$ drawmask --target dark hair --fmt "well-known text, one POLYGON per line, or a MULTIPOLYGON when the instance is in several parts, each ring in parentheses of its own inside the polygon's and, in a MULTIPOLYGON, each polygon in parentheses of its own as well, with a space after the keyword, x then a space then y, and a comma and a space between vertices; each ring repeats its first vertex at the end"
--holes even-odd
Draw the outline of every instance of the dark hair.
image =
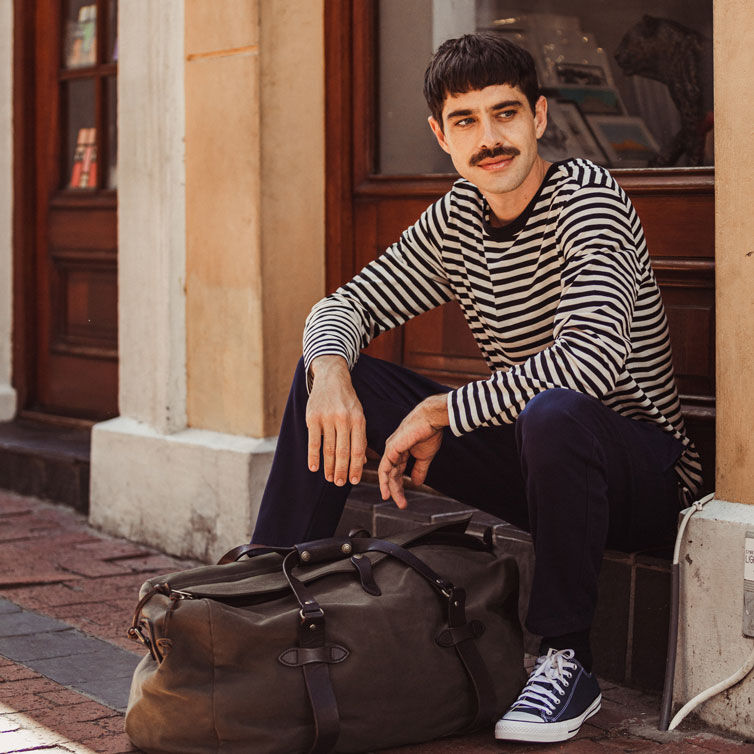
POLYGON ((504 84, 519 88, 525 95, 533 112, 540 93, 534 60, 529 52, 494 32, 481 32, 447 40, 441 44, 426 69, 424 79, 424 95, 432 115, 442 128, 442 110, 446 96, 459 94, 493 85, 504 84))

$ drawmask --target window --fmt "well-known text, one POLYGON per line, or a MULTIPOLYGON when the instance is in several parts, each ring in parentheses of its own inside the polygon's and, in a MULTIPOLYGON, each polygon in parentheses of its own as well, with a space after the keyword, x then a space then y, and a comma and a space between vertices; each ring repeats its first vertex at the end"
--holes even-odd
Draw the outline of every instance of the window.
POLYGON ((426 122, 427 110, 421 93, 424 70, 431 54, 445 39, 480 30, 496 33, 530 50, 535 60, 541 85, 549 103, 549 126, 540 143, 540 152, 550 161, 579 155, 611 168, 684 167, 712 165, 712 0, 541 0, 523 2, 503 0, 380 0, 378 7, 378 173, 397 175, 454 172, 449 159, 435 143, 426 122))

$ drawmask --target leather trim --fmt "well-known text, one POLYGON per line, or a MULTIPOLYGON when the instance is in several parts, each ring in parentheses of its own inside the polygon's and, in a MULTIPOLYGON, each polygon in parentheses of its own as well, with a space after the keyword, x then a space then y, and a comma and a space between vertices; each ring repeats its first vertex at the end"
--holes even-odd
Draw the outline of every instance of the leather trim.
POLYGON ((485 631, 485 626, 481 621, 473 620, 468 623, 459 627, 452 627, 444 629, 436 636, 435 640, 438 645, 445 648, 452 647, 468 639, 478 639, 485 631))
POLYGON ((315 663, 322 663, 333 664, 343 662, 350 654, 349 650, 340 645, 333 644, 329 644, 322 647, 307 648, 297 647, 290 648, 281 653, 278 659, 280 663, 288 667, 300 667, 306 664, 315 663))

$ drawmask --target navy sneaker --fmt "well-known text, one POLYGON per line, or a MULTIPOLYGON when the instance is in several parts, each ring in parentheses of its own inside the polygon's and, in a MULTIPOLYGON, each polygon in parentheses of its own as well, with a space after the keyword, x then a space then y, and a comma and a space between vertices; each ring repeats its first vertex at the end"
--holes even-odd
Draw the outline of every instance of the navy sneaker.
POLYGON ((529 742, 555 742, 567 740, 575 736, 584 722, 599 711, 601 704, 601 695, 598 683, 594 675, 587 673, 575 657, 572 649, 558 650, 550 649, 547 654, 538 658, 535 667, 517 700, 497 723, 495 729, 495 739, 529 742))

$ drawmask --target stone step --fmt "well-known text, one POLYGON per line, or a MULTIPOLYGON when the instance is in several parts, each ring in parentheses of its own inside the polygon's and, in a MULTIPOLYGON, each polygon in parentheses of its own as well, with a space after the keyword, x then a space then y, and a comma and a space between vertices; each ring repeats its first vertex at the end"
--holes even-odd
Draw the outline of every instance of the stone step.
POLYGON ((83 427, 74 427, 27 419, 17 419, 10 422, 0 422, 0 488, 26 495, 67 505, 82 513, 87 513, 89 505, 90 451, 90 429, 83 427))
MULTIPOLYGON (((599 601, 591 636, 596 671, 600 677, 625 685, 649 691, 661 691, 663 687, 670 606, 670 550, 658 550, 627 553, 609 550, 604 555, 599 584, 599 601)), ((382 502, 376 485, 363 483, 352 490, 337 532, 342 535, 355 528, 362 528, 381 538, 417 526, 461 519, 471 513, 470 533, 481 536, 486 528, 492 527, 494 546, 516 558, 520 574, 520 591, 519 612, 523 623, 530 593, 534 559, 532 542, 529 534, 491 515, 437 494, 416 490, 407 490, 408 509, 400 510, 391 502, 382 502)), ((526 651, 536 655, 540 638, 525 632, 526 651)))

